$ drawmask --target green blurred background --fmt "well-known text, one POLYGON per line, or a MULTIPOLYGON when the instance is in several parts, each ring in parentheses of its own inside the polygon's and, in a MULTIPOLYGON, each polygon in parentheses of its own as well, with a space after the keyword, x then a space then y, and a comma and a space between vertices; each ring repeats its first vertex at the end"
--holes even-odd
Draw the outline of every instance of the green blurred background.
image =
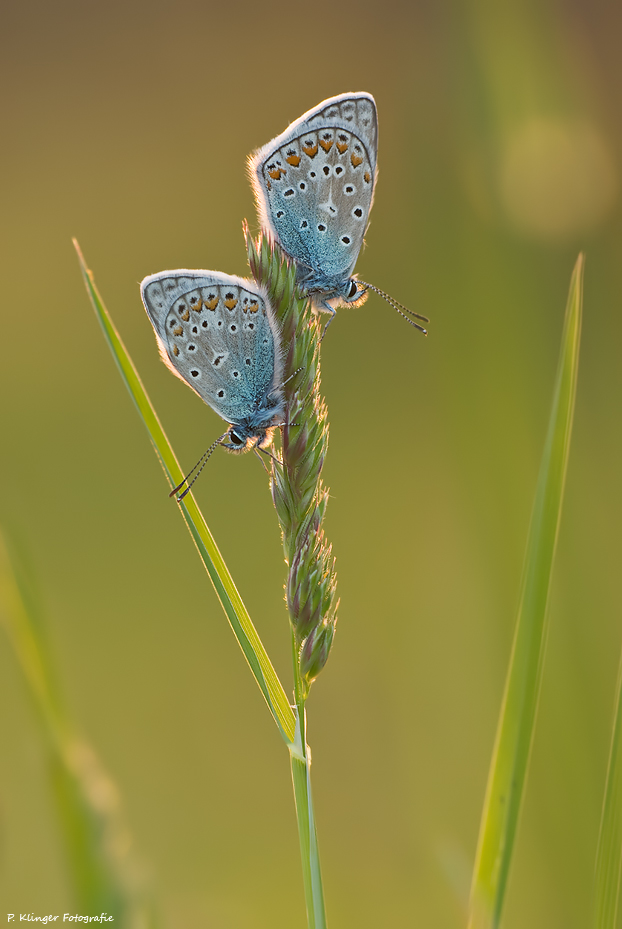
MULTIPOLYGON (((153 888, 165 928, 303 927, 304 906, 287 755, 203 570, 90 309, 70 241, 76 235, 183 465, 190 466, 219 432, 220 420, 162 366, 137 287, 143 276, 169 267, 208 268, 246 274, 241 220, 257 223, 244 165, 247 154, 324 98, 350 89, 373 92, 380 112, 380 178, 359 274, 432 319, 424 340, 375 295, 359 310, 341 310, 323 346, 323 384, 330 412, 331 444, 324 474, 332 492, 326 527, 337 557, 341 603, 336 646, 308 704, 314 782, 329 924, 344 929, 402 926, 460 927, 511 639, 526 533, 548 413, 570 273, 579 249, 587 252, 584 332, 577 410, 551 607, 551 624, 537 732, 505 916, 505 929, 579 929, 587 924, 621 634, 619 544, 622 509, 621 378, 621 9, 606 1, 396 2, 285 4, 12 0, 2 10, 3 358, 1 369, 2 484, 0 518, 29 556, 68 704, 117 784, 146 885, 153 888)), ((0 648, 0 894, 9 912, 66 912, 74 905, 38 731, 14 657, 2 638, 0 648)), ((195 493, 282 679, 291 681, 282 553, 264 472, 252 455, 238 458, 215 454, 195 493)))

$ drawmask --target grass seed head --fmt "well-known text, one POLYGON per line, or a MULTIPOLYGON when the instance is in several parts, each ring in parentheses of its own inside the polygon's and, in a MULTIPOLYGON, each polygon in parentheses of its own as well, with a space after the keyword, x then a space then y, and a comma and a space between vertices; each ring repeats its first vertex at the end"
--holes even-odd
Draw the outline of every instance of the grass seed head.
POLYGON ((286 585, 286 599, 295 640, 301 678, 307 690, 328 659, 334 636, 337 610, 335 562, 322 530, 322 524, 328 499, 328 489, 322 484, 321 473, 328 446, 327 408, 320 393, 320 338, 323 326, 296 286, 296 271, 277 244, 262 235, 254 242, 245 226, 249 264, 255 279, 267 287, 280 326, 283 352, 286 409, 285 422, 282 432, 282 462, 271 462, 271 493, 281 528, 288 573, 286 585))

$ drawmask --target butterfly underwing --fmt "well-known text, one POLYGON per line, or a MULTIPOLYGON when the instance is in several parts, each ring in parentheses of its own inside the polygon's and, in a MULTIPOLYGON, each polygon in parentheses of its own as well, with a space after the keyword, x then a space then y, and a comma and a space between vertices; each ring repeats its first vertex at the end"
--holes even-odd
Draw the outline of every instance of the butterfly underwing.
POLYGON ((282 359, 280 331, 265 288, 252 281, 213 271, 178 269, 147 276, 141 283, 141 297, 155 332, 162 359, 172 372, 183 380, 220 416, 229 424, 229 428, 217 443, 232 451, 269 446, 275 425, 282 424, 285 406, 282 387, 282 359))
POLYGON ((362 302, 368 287, 359 285, 352 274, 362 245, 373 200, 377 170, 378 121, 374 98, 368 92, 342 94, 328 99, 304 114, 277 137, 254 153, 249 160, 249 173, 255 194, 262 227, 296 263, 298 281, 312 298, 315 308, 334 313, 334 306, 362 302))

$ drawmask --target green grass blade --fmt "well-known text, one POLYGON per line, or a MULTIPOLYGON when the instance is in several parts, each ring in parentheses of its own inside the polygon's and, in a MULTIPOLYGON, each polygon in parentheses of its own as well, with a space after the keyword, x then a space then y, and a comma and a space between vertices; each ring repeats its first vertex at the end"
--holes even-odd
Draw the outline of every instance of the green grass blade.
POLYGON ((41 727, 48 759, 50 776, 66 846, 77 905, 84 912, 97 913, 106 912, 124 929, 152 925, 151 908, 136 881, 135 866, 128 854, 127 831, 122 821, 116 789, 88 743, 76 735, 56 689, 52 663, 40 625, 36 621, 16 577, 3 539, 0 534, 0 623, 4 626, 41 727))
MULTIPOLYGON (((286 742, 293 742, 295 735, 295 718, 284 689, 276 673, 208 527, 191 493, 178 505, 188 527, 229 622, 267 704, 286 742)), ((77 242, 74 241, 89 297, 122 377, 148 430, 153 445, 172 488, 178 485, 184 477, 173 451, 144 388, 132 361, 121 340, 94 284, 92 275, 87 267, 77 242)))
POLYGON ((593 924, 596 929, 616 929, 617 918, 622 860, 622 796, 620 788, 620 781, 622 777, 622 661, 618 675, 612 736, 596 861, 594 909, 594 917, 593 924))
POLYGON ((567 306, 552 407, 530 526, 517 623, 482 815, 470 901, 469 929, 496 929, 500 920, 514 844, 534 728, 546 637, 546 611, 560 518, 572 427, 576 390, 582 311, 583 256, 580 255, 574 268, 567 306))

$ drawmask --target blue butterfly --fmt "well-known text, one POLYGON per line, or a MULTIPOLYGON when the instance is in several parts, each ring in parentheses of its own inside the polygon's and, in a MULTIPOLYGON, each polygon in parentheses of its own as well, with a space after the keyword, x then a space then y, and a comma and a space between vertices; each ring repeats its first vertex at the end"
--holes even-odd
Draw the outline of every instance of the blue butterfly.
MULTIPOLYGON (((376 291, 402 314, 411 312, 374 286, 359 280, 352 274, 364 239, 374 195, 377 173, 378 123, 375 100, 369 93, 344 93, 327 99, 292 123, 284 132, 250 156, 249 171, 262 227, 297 264, 297 280, 311 299, 316 310, 329 312, 334 319, 336 305, 361 305, 370 289, 376 291)), ((427 318, 410 313, 423 321, 427 318)))
MULTIPOLYGON (((162 359, 172 372, 183 380, 230 425, 227 431, 215 441, 188 476, 201 464, 201 469, 215 448, 220 445, 233 452, 264 449, 270 444, 275 427, 284 425, 285 405, 282 378, 283 369, 280 330, 266 290, 255 282, 218 272, 181 269, 161 272, 145 278, 140 285, 144 305, 155 332, 162 359)), ((177 492, 188 478, 172 492, 177 492)), ((190 483, 180 498, 189 491, 190 483)))

